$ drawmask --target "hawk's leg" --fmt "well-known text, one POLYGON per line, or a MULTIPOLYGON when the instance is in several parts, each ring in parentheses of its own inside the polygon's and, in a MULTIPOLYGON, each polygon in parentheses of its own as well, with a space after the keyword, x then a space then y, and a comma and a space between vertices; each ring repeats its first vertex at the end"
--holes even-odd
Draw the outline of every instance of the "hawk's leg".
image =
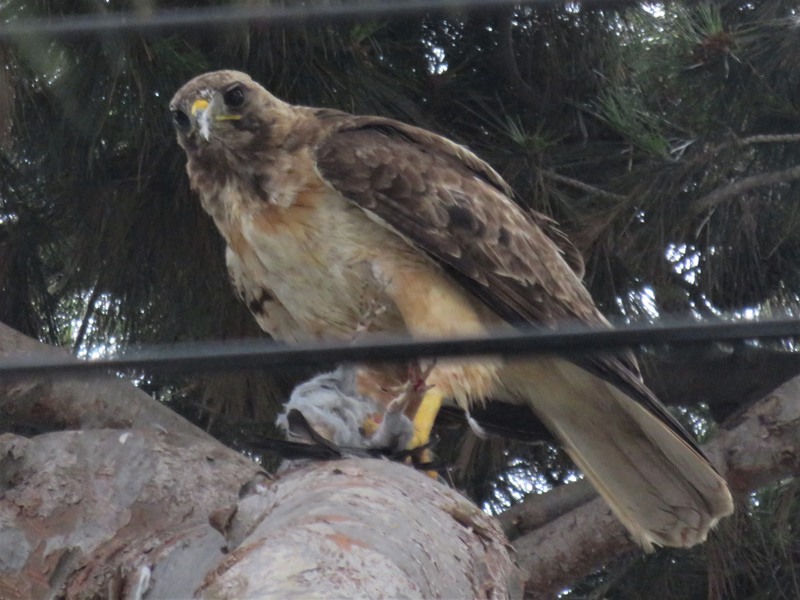
POLYGON ((424 370, 417 361, 412 361, 406 366, 383 366, 377 369, 361 368, 357 380, 357 386, 359 393, 376 399, 385 406, 385 411, 368 415, 361 425, 361 430, 365 436, 379 440, 392 428, 392 424, 402 422, 413 424, 413 432, 409 432, 408 443, 403 445, 406 450, 422 449, 413 455, 416 463, 426 463, 431 462, 430 452, 425 448, 429 443, 433 425, 442 403, 443 395, 438 389, 428 384, 427 380, 435 365, 432 361, 424 370))
MULTIPOLYGON (((431 362, 423 371, 417 361, 410 363, 406 396, 403 400, 405 415, 413 421, 413 436, 405 448, 409 450, 414 450, 418 448, 423 448, 413 459, 418 463, 424 464, 432 462, 432 455, 429 449, 424 447, 430 443, 431 432, 444 398, 440 390, 428 384, 427 380, 435 365, 435 361, 431 362)), ((437 471, 427 471, 428 475, 435 479, 438 475, 437 471)), ((402 400, 398 398, 392 404, 402 400)), ((391 404, 388 411, 392 410, 391 404)))
POLYGON ((409 386, 411 387, 410 400, 406 406, 405 411, 406 416, 414 422, 414 436, 408 444, 408 450, 425 446, 430 442, 432 429, 445 397, 439 389, 426 383, 436 363, 431 363, 424 371, 420 370, 419 364, 413 362, 409 369, 409 386))
POLYGON ((409 450, 429 444, 432 429, 444 398, 441 392, 435 388, 430 388, 424 394, 412 419, 414 427, 414 435, 408 445, 409 450))
MULTIPOLYGON (((431 432, 444 398, 443 394, 435 388, 431 388, 427 390, 413 419, 414 434, 411 440, 407 446, 408 451, 428 445, 430 441, 431 432)), ((433 459, 430 449, 424 448, 416 457, 417 462, 422 464, 431 463, 433 459)), ((437 478, 439 474, 435 471, 427 471, 428 475, 433 478, 437 478)))

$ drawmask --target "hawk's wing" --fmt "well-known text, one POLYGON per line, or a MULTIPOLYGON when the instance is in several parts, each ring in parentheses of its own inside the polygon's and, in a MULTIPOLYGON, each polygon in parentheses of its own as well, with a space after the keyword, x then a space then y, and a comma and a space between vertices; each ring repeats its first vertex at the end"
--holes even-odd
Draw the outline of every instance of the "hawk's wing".
MULTIPOLYGON (((355 117, 334 112, 342 122, 317 148, 317 165, 325 179, 345 196, 430 255, 509 323, 531 323, 552 326, 559 322, 578 320, 598 324, 605 322, 578 278, 565 259, 565 254, 580 273, 583 269, 575 259, 579 254, 547 217, 527 215, 512 199, 512 191, 494 170, 466 149, 432 133, 391 120, 374 117, 355 117)), ((324 117, 332 118, 331 111, 320 111, 324 117)))
MULTIPOLYGON (((526 214, 512 199, 513 192, 496 172, 467 149, 433 133, 380 117, 359 117, 322 109, 316 115, 326 121, 340 120, 316 150, 318 170, 331 185, 383 225, 387 226, 434 259, 458 282, 510 324, 554 327, 559 323, 578 322, 602 326, 608 325, 580 280, 581 264, 574 258, 580 255, 547 217, 526 214)), ((621 389, 674 430, 699 453, 699 447, 643 383, 633 355, 623 352, 575 360, 579 365, 621 389)))

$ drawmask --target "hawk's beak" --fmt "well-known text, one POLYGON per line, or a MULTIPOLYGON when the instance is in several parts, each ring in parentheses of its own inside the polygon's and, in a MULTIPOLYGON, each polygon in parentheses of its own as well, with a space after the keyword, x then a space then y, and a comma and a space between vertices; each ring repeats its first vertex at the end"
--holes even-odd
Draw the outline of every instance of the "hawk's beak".
POLYGON ((191 113, 197 123, 201 136, 207 141, 209 141, 211 133, 210 128, 210 118, 209 103, 206 99, 200 98, 195 100, 191 107, 191 113))

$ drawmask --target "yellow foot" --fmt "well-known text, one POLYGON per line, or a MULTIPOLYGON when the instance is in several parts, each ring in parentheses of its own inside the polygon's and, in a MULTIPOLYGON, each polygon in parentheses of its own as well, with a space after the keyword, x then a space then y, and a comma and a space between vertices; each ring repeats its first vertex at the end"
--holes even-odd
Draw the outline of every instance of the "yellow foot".
POLYGON ((414 431, 414 435, 408 445, 408 449, 413 449, 428 444, 433 426, 443 401, 443 396, 437 389, 431 388, 426 391, 413 419, 414 431))
MULTIPOLYGON (((431 433, 435 421, 443 401, 443 394, 434 388, 430 388, 425 393, 416 413, 413 418, 414 434, 412 439, 406 448, 410 450, 429 444, 431 433)), ((432 458, 432 454, 429 449, 424 449, 419 455, 418 460, 422 463, 431 462, 432 458)), ((437 478, 439 474, 435 471, 426 471, 427 475, 433 478, 437 478)))

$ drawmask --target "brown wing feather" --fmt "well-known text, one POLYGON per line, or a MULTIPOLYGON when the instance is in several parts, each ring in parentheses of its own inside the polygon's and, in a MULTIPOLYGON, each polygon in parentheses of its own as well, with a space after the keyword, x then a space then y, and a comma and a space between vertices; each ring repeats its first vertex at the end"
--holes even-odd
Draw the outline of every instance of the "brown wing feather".
POLYGON ((576 320, 598 324, 605 322, 578 277, 568 265, 559 247, 511 198, 510 190, 497 173, 467 150, 433 134, 386 120, 354 117, 347 121, 348 127, 332 133, 317 149, 317 164, 324 177, 339 191, 441 262, 496 312, 509 322, 542 324, 550 327, 565 321, 576 320))
MULTIPOLYGON (((572 253, 578 254, 570 244, 566 257, 558 242, 567 243, 564 235, 542 214, 539 219, 524 212, 513 200, 511 189, 494 170, 466 149, 432 133, 383 118, 358 117, 325 111, 325 118, 336 117, 337 124, 317 148, 317 165, 325 179, 346 197, 435 259, 460 283, 509 323, 554 327, 559 323, 574 321, 595 325, 608 325, 580 280, 581 270, 572 253), (549 237, 541 227, 551 229, 549 237)), ((634 357, 624 352, 576 360, 577 364, 618 387, 666 422, 700 453, 694 441, 643 383, 634 357)))

